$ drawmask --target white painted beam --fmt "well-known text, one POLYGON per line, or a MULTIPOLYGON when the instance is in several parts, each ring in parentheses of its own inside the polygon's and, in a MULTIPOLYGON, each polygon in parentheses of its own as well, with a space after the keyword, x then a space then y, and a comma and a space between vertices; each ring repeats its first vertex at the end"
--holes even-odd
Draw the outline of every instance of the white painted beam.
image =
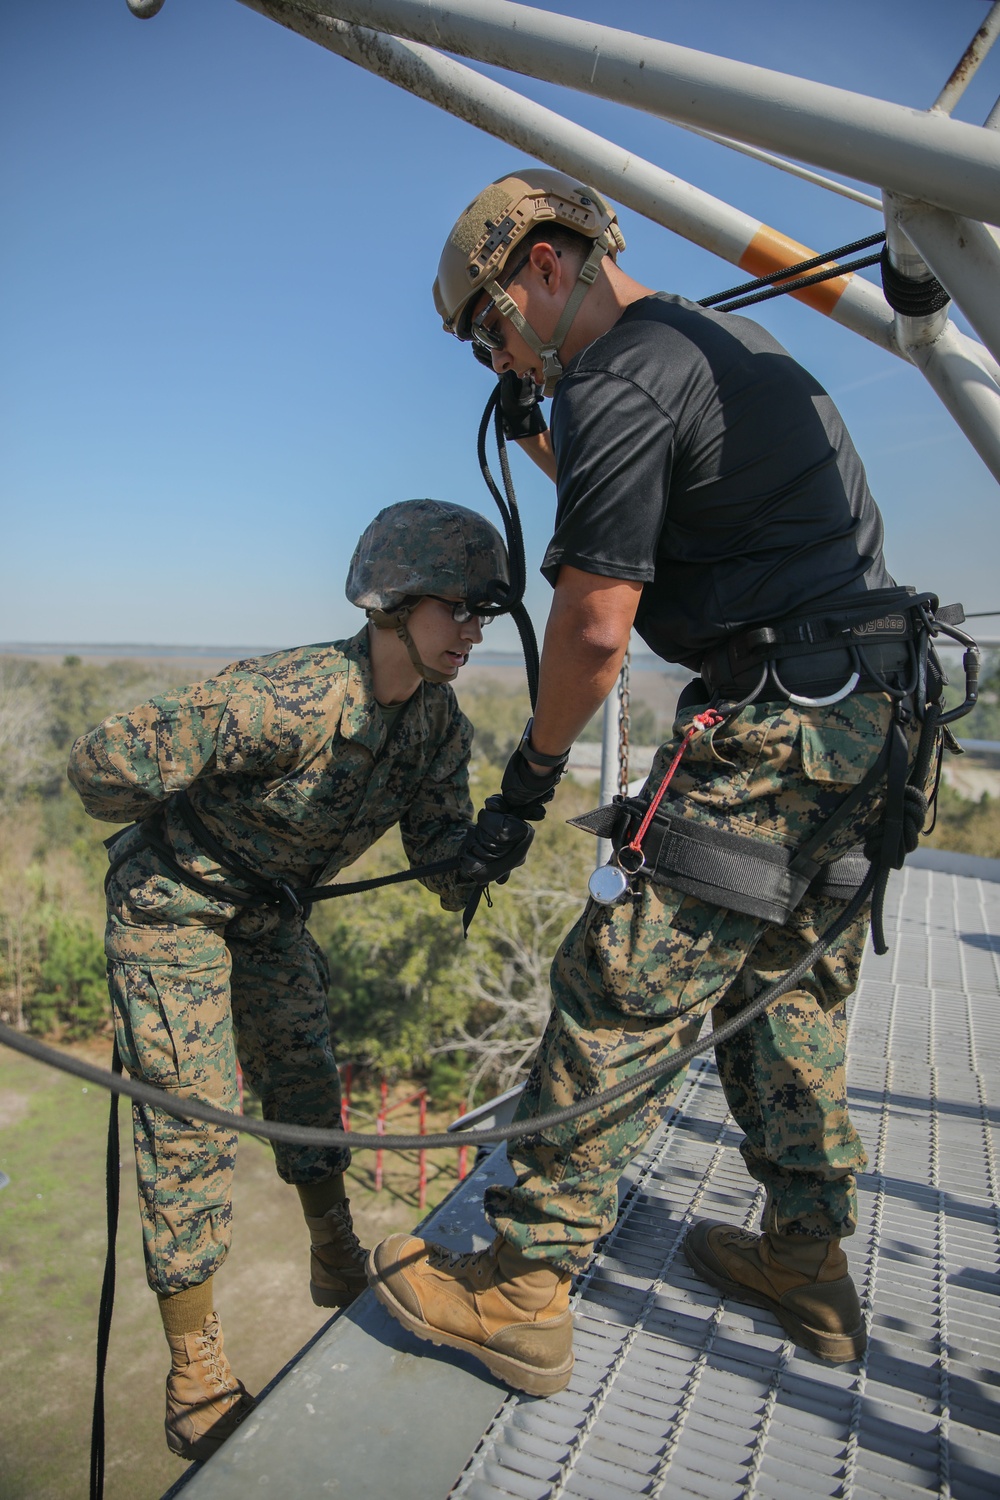
POLYGON ((625 104, 668 119, 707 129, 902 193, 989 223, 1000 222, 1000 141, 994 131, 823 84, 503 0, 297 0, 302 12, 325 14, 625 104))

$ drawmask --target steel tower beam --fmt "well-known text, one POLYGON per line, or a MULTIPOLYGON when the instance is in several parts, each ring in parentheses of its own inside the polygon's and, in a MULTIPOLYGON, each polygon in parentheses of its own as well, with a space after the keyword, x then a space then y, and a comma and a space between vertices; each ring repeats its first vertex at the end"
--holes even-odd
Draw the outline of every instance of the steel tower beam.
POLYGON ((573 18, 551 14, 505 0, 298 0, 302 11, 329 15, 622 103, 665 118, 718 132, 758 147, 785 153, 815 166, 849 175, 991 224, 1000 220, 1000 139, 981 127, 848 91, 573 18))
MULTIPOLYGON (((369 29, 306 13, 294 0, 240 0, 244 5, 540 160, 585 181, 623 205, 717 255, 755 278, 812 257, 816 252, 736 208, 503 85, 420 44, 402 42, 369 29)), ((898 355, 891 313, 878 286, 849 274, 791 295, 880 346, 898 355)))
POLYGON ((920 370, 996 479, 1000 482, 1000 389, 952 323, 947 323, 937 336, 928 341, 919 339, 906 347, 906 354, 920 370))
POLYGON ((931 111, 950 115, 955 106, 964 93, 979 67, 1000 34, 1000 0, 994 0, 986 19, 979 27, 935 102, 931 107, 931 111))
POLYGON ((914 201, 887 195, 887 209, 933 273, 946 288, 994 356, 1000 361, 1000 247, 983 224, 914 201))
MULTIPOLYGON (((240 0, 244 4, 314 42, 559 169, 587 181, 612 198, 756 276, 794 264, 814 252, 729 205, 504 86, 418 43, 408 43, 304 9, 299 0, 240 0)), ((998 413, 991 392, 1000 400, 1000 368, 990 352, 949 325, 946 342, 938 347, 947 314, 929 320, 894 317, 879 288, 859 277, 844 276, 794 295, 846 327, 920 368, 993 474, 1000 480, 1000 455, 995 434, 998 413)), ((926 271, 891 214, 888 227, 913 258, 913 266, 902 265, 897 252, 893 261, 913 275, 926 271)))

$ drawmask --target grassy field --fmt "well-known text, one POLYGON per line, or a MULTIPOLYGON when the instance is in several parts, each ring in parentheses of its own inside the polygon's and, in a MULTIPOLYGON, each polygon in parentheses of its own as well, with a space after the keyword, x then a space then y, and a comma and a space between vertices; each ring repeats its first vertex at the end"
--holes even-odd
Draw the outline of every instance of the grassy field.
MULTIPOLYGON (((108 1095, 0 1047, 0 1167, 11 1181, 0 1193, 0 1340, 4 1353, 1 1387, 0 1495, 6 1500, 82 1500, 87 1495, 95 1333, 105 1248, 105 1153, 108 1095)), ((245 1137, 237 1159, 234 1249, 217 1278, 217 1307, 224 1321, 227 1351, 238 1374, 251 1391, 258 1391, 328 1319, 327 1311, 313 1307, 308 1290, 308 1237, 294 1192, 276 1177, 268 1145, 245 1137)), ((107 1384, 107 1500, 155 1500, 187 1467, 165 1449, 162 1427, 166 1351, 155 1302, 143 1274, 128 1112, 120 1105, 122 1212, 117 1242, 118 1282, 107 1384)), ((416 1162, 386 1156, 386 1184, 380 1195, 373 1193, 373 1160, 367 1152, 352 1170, 351 1205, 363 1244, 418 1222, 416 1162)), ((429 1207, 455 1184, 455 1153, 430 1156, 429 1207)), ((416 1129, 414 1116, 402 1110, 392 1117, 393 1129, 416 1129)), ((106 1048, 86 1053, 95 1061, 107 1062, 106 1048)), ((358 1115, 353 1127, 367 1128, 358 1115)))

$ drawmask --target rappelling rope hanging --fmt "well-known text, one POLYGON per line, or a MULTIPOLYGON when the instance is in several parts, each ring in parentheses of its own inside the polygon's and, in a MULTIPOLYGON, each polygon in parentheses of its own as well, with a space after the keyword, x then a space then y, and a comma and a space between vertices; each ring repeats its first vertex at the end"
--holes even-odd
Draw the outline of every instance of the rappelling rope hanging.
POLYGON ((531 706, 534 711, 538 692, 539 654, 534 628, 523 601, 526 584, 526 563, 522 526, 510 469, 499 398, 500 388, 497 382, 487 401, 479 427, 477 439, 477 453, 483 479, 501 514, 503 521, 509 557, 511 581, 508 601, 501 613, 509 613, 518 631, 522 647, 531 706), (490 469, 487 453, 487 439, 491 418, 493 425, 504 491, 502 495, 490 469))
POLYGON ((474 1131, 463 1130, 423 1135, 370 1135, 338 1130, 326 1130, 249 1118, 191 1100, 180 1100, 174 1095, 62 1053, 0 1022, 0 1042, 41 1062, 186 1121, 201 1121, 274 1142, 305 1146, 404 1151, 449 1149, 495 1145, 570 1122, 683 1069, 694 1058, 740 1030, 791 988, 862 911, 875 881, 873 869, 844 911, 794 967, 718 1029, 604 1091, 554 1111, 512 1124, 474 1131))

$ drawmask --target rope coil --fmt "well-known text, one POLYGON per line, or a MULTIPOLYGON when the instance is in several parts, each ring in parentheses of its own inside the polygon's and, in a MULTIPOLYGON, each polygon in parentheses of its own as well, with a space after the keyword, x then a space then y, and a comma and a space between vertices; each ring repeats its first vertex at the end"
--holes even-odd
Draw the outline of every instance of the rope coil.
POLYGON ((886 245, 879 258, 883 291, 889 306, 901 315, 913 317, 928 316, 943 309, 951 300, 948 292, 934 276, 915 278, 907 276, 892 264, 886 245))

